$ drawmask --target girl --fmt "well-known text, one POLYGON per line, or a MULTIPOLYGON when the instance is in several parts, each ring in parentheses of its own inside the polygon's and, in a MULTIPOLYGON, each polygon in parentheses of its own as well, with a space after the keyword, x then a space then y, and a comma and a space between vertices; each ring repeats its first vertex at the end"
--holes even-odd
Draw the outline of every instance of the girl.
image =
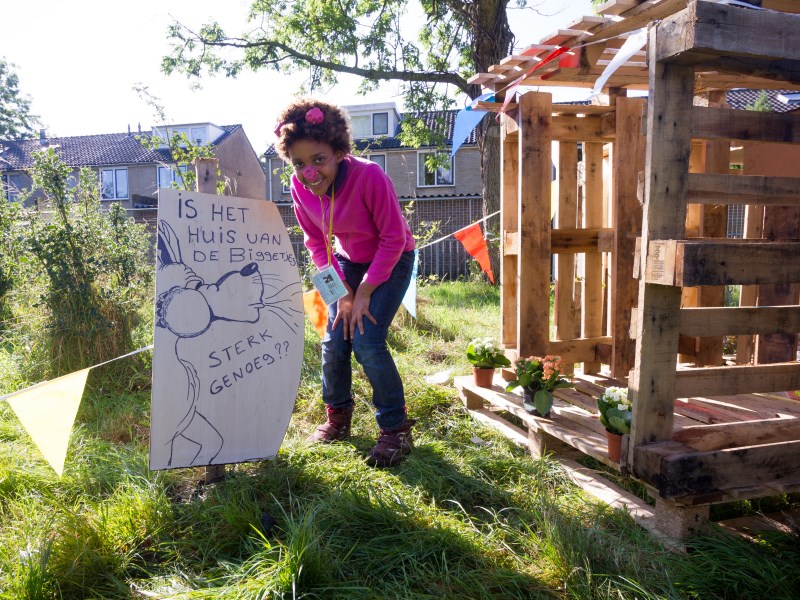
POLYGON ((409 285, 413 265, 415 244, 409 227, 403 216, 391 181, 377 164, 352 156, 348 118, 340 107, 323 102, 300 98, 284 110, 275 129, 278 154, 293 166, 291 190, 297 220, 304 233, 304 242, 321 274, 314 278, 318 288, 328 287, 338 299, 329 304, 329 319, 322 347, 322 392, 327 412, 327 422, 317 427, 310 440, 327 444, 349 436, 354 403, 351 394, 351 352, 362 366, 373 389, 372 400, 380 433, 366 460, 371 466, 392 466, 401 461, 412 449, 411 428, 415 421, 407 418, 403 385, 386 343, 388 329, 409 285))

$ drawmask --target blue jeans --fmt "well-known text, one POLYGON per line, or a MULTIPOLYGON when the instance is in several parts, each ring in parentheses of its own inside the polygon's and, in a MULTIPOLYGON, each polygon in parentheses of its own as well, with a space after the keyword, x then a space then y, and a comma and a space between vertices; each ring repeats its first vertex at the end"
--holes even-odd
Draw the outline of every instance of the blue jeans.
MULTIPOLYGON (((352 374, 351 353, 355 354, 356 360, 361 364, 373 390, 372 402, 376 410, 375 416, 379 427, 384 430, 398 429, 405 422, 406 412, 403 384, 386 343, 389 327, 401 303, 410 282, 414 258, 414 251, 403 252, 387 281, 379 285, 371 296, 369 310, 378 323, 374 326, 367 318, 363 318, 364 332, 362 336, 357 327, 352 340, 344 340, 344 324, 340 322, 334 332, 331 327, 337 313, 337 303, 329 305, 329 319, 325 337, 322 343, 322 393, 324 402, 334 408, 348 408, 354 405, 351 393, 352 374)), ((336 257, 348 283, 355 293, 370 263, 354 263, 336 254, 336 257)))

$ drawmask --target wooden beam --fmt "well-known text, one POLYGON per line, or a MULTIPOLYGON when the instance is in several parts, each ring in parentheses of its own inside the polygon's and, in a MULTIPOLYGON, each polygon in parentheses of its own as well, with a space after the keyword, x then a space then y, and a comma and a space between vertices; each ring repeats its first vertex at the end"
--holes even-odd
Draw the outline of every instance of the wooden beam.
POLYGON ((520 97, 519 125, 518 190, 518 222, 520 237, 517 276, 517 345, 520 355, 540 354, 547 348, 549 340, 550 273, 551 187, 552 168, 551 155, 551 123, 552 107, 550 94, 534 92, 528 92, 520 97))
MULTIPOLYGON (((603 64, 592 67, 562 67, 539 75, 537 71, 529 78, 533 83, 526 83, 528 78, 522 83, 533 86, 538 78, 551 82, 589 83, 594 84, 606 68, 603 64)), ((647 69, 634 66, 621 66, 609 78, 606 87, 623 87, 633 84, 647 85, 647 69)))
POLYGON ((662 498, 675 498, 759 484, 767 485, 792 480, 800 469, 800 441, 784 442, 703 452, 676 452, 676 446, 687 447, 673 442, 643 445, 634 450, 635 456, 644 464, 657 465, 657 471, 648 473, 648 480, 657 485, 662 498))
POLYGON ((645 281, 653 284, 690 287, 697 286, 755 284, 775 284, 800 282, 800 242, 772 242, 766 241, 693 239, 689 240, 656 240, 649 243, 645 281))
POLYGON ((705 451, 782 442, 800 440, 800 419, 777 418, 763 420, 728 423, 687 427, 674 433, 673 440, 687 445, 697 450, 705 451))
POLYGON ((607 0, 597 8, 597 13, 604 15, 611 15, 618 16, 625 12, 630 10, 640 3, 641 0, 607 0))
POLYGON ((800 306, 763 306, 759 307, 749 307, 685 308, 680 310, 680 333, 690 336, 713 336, 765 334, 782 332, 793 333, 800 332, 800 306))
POLYGON ((592 362, 596 361, 596 346, 601 343, 608 344, 612 342, 610 337, 599 336, 591 338, 581 338, 569 340, 561 340, 549 342, 546 353, 561 356, 565 363, 573 363, 592 362))
MULTIPOLYGON (((556 312, 555 317, 556 339, 572 339, 580 336, 580 312, 576 297, 575 257, 568 254, 564 254, 557 257, 556 312)), ((551 231, 551 251, 553 251, 553 235, 558 231, 577 227, 578 190, 577 173, 578 144, 562 142, 559 146, 559 162, 558 175, 559 197, 557 216, 558 230, 551 231)))
POLYGON ((603 24, 594 29, 584 42, 589 42, 614 37, 635 30, 666 17, 686 7, 686 0, 646 0, 624 12, 624 19, 603 24))
POLYGON ((611 330, 613 341, 613 353, 611 363, 612 377, 626 379, 634 365, 635 343, 629 336, 632 310, 638 305, 638 284, 633 275, 633 268, 636 238, 641 235, 642 221, 642 207, 637 198, 638 173, 644 170, 646 139, 642 134, 641 119, 645 100, 640 98, 617 98, 616 137, 613 149, 613 166, 612 173, 614 240, 611 275, 611 330))
POLYGON ((602 122, 600 116, 593 115, 581 117, 570 115, 557 115, 552 118, 552 132, 554 140, 564 142, 606 141, 608 138, 603 136, 602 127, 602 122))
POLYGON ((740 7, 698 0, 690 3, 686 9, 662 20, 659 26, 667 35, 662 36, 655 60, 686 64, 704 64, 710 57, 721 56, 772 61, 783 60, 800 64, 800 47, 795 36, 800 28, 800 16, 772 11, 756 11, 740 7))
POLYGON ((500 262, 501 296, 500 300, 501 310, 500 319, 501 345, 506 348, 517 347, 517 322, 518 284, 517 280, 519 244, 518 205, 519 163, 518 136, 510 136, 508 132, 509 124, 513 121, 509 118, 504 118, 501 127, 501 230, 504 236, 504 252, 500 262), (513 253, 508 250, 508 236, 513 236, 515 244, 513 253))
POLYGON ((749 366, 748 365, 721 367, 678 369, 675 389, 676 397, 727 395, 758 392, 768 392, 800 389, 800 363, 793 362, 749 366))
POLYGON ((717 204, 738 205, 800 206, 800 177, 770 177, 754 175, 700 174, 689 174, 689 186, 687 198, 687 202, 713 205, 717 204))
MULTIPOLYGON (((686 205, 685 201, 691 140, 691 124, 684 114, 692 106, 694 91, 694 73, 692 68, 658 62, 655 58, 655 48, 660 39, 659 27, 655 26, 649 30, 648 55, 651 96, 647 119, 647 142, 645 172, 646 201, 644 206, 642 240, 643 248, 648 248, 652 240, 683 239, 685 232, 686 205)), ((637 313, 635 366, 629 381, 629 393, 634 405, 631 436, 632 449, 648 442, 671 439, 673 424, 673 401, 675 397, 675 367, 678 351, 678 318, 681 294, 679 288, 649 284, 643 276, 639 282, 639 309, 637 313)), ((632 450, 629 459, 634 473, 638 472, 638 466, 632 450)), ((645 272, 649 258, 644 256, 645 272)))
MULTIPOLYGON (((751 239, 757 239, 763 237, 763 225, 765 206, 749 205, 745 207, 744 232, 744 238, 751 239)), ((736 360, 737 364, 748 364, 752 362, 755 344, 755 340, 754 336, 739 336, 737 339, 737 347, 736 360)), ((739 305, 742 307, 747 306, 755 306, 757 302, 758 286, 752 285, 743 285, 740 289, 739 305)))
POLYGON ((553 229, 551 233, 551 249, 554 254, 565 254, 606 252, 611 250, 614 230, 610 228, 595 228, 553 229))
POLYGON ((692 133, 693 138, 710 139, 719 139, 787 143, 800 143, 800 115, 789 113, 781 113, 734 110, 722 108, 704 107, 686 108, 691 111, 692 133))
MULTIPOLYGON (((582 334, 586 339, 603 335, 602 321, 604 310, 603 276, 602 269, 602 255, 598 253, 588 253, 583 257, 585 266, 582 311, 582 334)), ((596 142, 583 143, 585 171, 584 200, 584 223, 586 228, 602 228, 604 224, 603 203, 603 144, 596 142)), ((584 373, 598 373, 602 364, 598 360, 584 363, 584 373)))
POLYGON ((584 105, 562 104, 553 104, 553 114, 559 115, 566 114, 574 115, 577 114, 587 115, 604 114, 612 113, 616 110, 616 106, 596 105, 584 105))

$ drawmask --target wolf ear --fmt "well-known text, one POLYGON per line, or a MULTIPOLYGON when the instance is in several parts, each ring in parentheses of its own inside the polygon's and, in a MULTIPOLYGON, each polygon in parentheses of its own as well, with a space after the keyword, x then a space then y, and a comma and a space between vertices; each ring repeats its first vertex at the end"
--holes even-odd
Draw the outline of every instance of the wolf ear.
POLYGON ((161 267, 176 263, 183 263, 181 255, 179 240, 177 235, 174 230, 168 222, 160 220, 158 226, 158 242, 157 242, 159 266, 161 267))

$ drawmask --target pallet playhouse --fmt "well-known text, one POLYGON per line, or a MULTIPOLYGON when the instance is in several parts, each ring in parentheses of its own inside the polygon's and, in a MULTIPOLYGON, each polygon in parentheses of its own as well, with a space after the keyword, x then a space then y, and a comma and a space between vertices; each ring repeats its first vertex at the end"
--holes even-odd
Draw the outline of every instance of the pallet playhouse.
POLYGON ((577 483, 613 506, 624 506, 643 527, 672 538, 685 538, 707 522, 710 504, 800 492, 800 402, 778 392, 800 389, 800 367, 796 353, 800 320, 800 177, 785 173, 730 170, 732 146, 762 143, 773 152, 800 143, 800 112, 782 114, 733 110, 724 105, 725 89, 800 89, 800 1, 762 0, 764 11, 703 0, 613 0, 600 7, 601 16, 586 17, 470 80, 498 94, 497 104, 482 104, 483 109, 500 110, 502 90, 558 46, 582 47, 530 75, 522 85, 591 87, 630 32, 648 26, 647 49, 633 56, 608 81, 604 105, 557 105, 548 93, 527 92, 501 117, 502 177, 501 223, 501 341, 509 358, 557 353, 576 366, 573 389, 558 389, 550 420, 525 413, 518 393, 506 393, 500 374, 491 389, 476 387, 469 376, 455 379, 466 408, 478 419, 497 428, 536 455, 553 451, 577 483), (609 385, 628 387, 634 402, 632 433, 624 439, 620 464, 607 459, 605 433, 597 415, 596 397, 609 385), (655 508, 572 460, 584 454, 646 485, 655 508), (727 205, 746 206, 745 239, 726 239, 727 205), (723 308, 725 285, 742 285, 739 308, 723 308), (550 335, 551 262, 556 255, 554 304, 555 340, 550 335), (723 356, 723 337, 738 336, 736 362, 723 356), (626 89, 648 89, 648 99, 626 97, 626 89), (550 207, 554 185, 557 191, 554 228, 550 207), (558 165, 557 183, 551 183, 552 163, 558 165))

